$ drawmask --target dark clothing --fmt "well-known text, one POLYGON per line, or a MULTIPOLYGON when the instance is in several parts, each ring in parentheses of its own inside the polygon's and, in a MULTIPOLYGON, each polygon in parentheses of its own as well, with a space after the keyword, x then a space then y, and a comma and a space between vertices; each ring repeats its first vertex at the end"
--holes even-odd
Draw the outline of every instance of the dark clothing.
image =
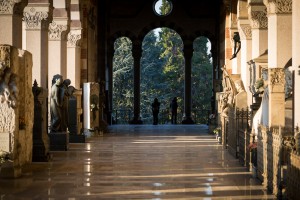
POLYGON ((170 106, 172 115, 171 116, 171 123, 173 124, 177 124, 177 107, 178 109, 177 99, 174 98, 171 103, 170 106))
POLYGON ((156 98, 152 104, 153 121, 153 125, 157 125, 158 123, 158 117, 160 106, 160 101, 159 103, 157 99, 156 98))

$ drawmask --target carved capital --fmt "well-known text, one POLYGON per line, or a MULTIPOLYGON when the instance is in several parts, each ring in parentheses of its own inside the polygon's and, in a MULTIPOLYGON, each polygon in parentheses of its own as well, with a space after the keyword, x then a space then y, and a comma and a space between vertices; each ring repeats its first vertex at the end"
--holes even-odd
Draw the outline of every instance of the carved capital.
POLYGON ((252 28, 265 29, 269 28, 268 27, 268 20, 267 15, 267 11, 266 9, 263 11, 251 11, 250 13, 250 17, 252 28))
POLYGON ((26 23, 26 28, 29 29, 40 29, 42 28, 41 23, 42 25, 42 20, 46 20, 48 17, 48 12, 38 11, 33 7, 32 7, 28 10, 30 11, 24 11, 23 16, 23 21, 27 22, 26 23))
POLYGON ((241 24, 240 26, 242 34, 240 34, 242 39, 252 39, 252 30, 250 25, 246 24, 241 24))
POLYGON ((269 14, 291 14, 292 12, 292 0, 264 0, 264 4, 266 5, 269 14))
POLYGON ((77 31, 73 31, 71 30, 68 35, 67 37, 68 41, 67 43, 68 47, 74 47, 79 46, 79 42, 78 42, 81 38, 81 33, 77 31))
POLYGON ((21 2, 21 0, 0 0, 0 14, 13 14, 14 6, 17 3, 21 2))
POLYGON ((67 30, 67 25, 65 25, 57 24, 57 23, 53 21, 53 22, 49 24, 49 40, 61 40, 62 36, 62 32, 67 30))

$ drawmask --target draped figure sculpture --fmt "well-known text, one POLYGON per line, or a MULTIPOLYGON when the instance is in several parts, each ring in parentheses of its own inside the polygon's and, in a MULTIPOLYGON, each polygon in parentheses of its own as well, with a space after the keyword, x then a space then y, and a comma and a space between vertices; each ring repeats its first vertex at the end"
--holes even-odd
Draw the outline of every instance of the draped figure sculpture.
POLYGON ((51 94, 50 98, 50 102, 51 122, 51 132, 58 132, 63 131, 64 121, 63 116, 63 107, 64 93, 64 89, 62 85, 63 82, 62 77, 62 76, 57 74, 56 76, 55 74, 52 80, 51 94))
POLYGON ((252 127, 252 131, 257 137, 258 131, 258 126, 261 125, 268 126, 269 114, 269 91, 267 83, 267 75, 266 73, 262 75, 262 79, 264 80, 264 88, 265 88, 263 93, 261 105, 260 106, 253 118, 252 127))

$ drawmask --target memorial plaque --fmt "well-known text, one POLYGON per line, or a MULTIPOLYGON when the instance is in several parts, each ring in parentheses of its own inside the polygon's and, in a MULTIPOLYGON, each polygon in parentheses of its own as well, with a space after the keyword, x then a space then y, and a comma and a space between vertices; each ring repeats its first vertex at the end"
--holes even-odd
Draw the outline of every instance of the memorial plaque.
POLYGON ((10 133, 0 133, 0 152, 1 150, 3 151, 10 152, 10 145, 11 147, 10 143, 11 145, 10 138, 10 133))

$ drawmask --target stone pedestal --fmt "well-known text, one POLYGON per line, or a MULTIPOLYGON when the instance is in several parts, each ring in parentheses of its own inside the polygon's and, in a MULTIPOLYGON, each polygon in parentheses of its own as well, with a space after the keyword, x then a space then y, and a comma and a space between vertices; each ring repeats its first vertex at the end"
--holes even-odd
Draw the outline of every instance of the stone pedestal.
POLYGON ((45 94, 47 95, 43 88, 39 87, 38 86, 36 82, 35 82, 32 89, 33 94, 34 98, 34 115, 33 134, 33 138, 32 157, 32 161, 35 162, 44 162, 49 160, 49 151, 48 153, 49 148, 46 148, 47 143, 44 142, 43 138, 43 134, 47 134, 42 132, 45 131, 45 126, 44 128, 45 123, 43 120, 43 106, 45 106, 46 105, 42 103, 46 101, 46 97, 45 94))
POLYGON ((68 128, 70 133, 69 136, 69 142, 72 143, 84 143, 85 141, 85 135, 80 134, 80 132, 78 132, 78 122, 77 105, 77 100, 75 96, 73 96, 69 98, 69 109, 68 107, 69 112, 69 116, 68 123, 69 121, 68 128))
POLYGON ((69 133, 65 132, 54 132, 56 133, 51 133, 49 134, 50 144, 50 151, 67 151, 69 146, 69 133))

